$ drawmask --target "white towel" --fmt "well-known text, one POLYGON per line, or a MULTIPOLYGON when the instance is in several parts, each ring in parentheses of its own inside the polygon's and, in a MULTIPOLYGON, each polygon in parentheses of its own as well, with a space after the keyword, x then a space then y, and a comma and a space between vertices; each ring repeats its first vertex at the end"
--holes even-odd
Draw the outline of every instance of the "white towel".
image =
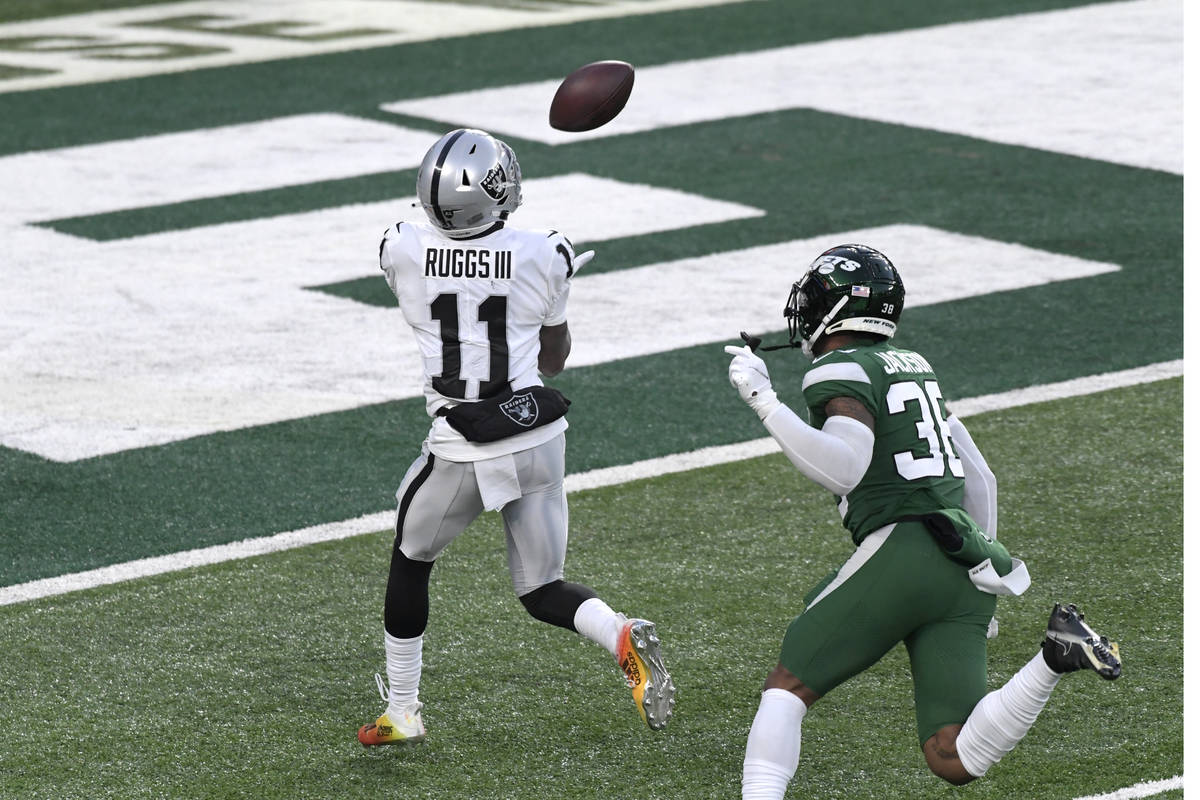
POLYGON ((972 568, 969 573, 970 578, 977 588, 984 592, 997 595, 1017 596, 1024 592, 1030 586, 1031 581, 1027 568, 1021 559, 1012 558, 1012 570, 1005 576, 998 575, 990 558, 972 568))
POLYGON ((521 490, 516 468, 515 460, 512 454, 505 455, 474 462, 474 471, 484 507, 488 510, 498 510, 511 501, 521 497, 521 490))

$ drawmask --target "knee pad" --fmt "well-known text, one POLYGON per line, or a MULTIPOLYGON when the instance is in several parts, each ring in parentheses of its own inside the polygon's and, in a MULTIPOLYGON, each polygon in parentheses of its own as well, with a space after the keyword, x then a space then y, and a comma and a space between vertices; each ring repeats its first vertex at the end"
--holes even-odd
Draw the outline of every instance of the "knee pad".
POLYGON ((583 585, 556 580, 535 589, 519 598, 530 615, 541 621, 575 631, 574 616, 580 605, 587 600, 598 595, 592 589, 583 585))
POLYGON ((434 562, 417 561, 406 557, 397 545, 393 550, 384 606, 384 626, 387 633, 396 638, 409 639, 422 635, 427 625, 429 609, 428 590, 431 571, 434 562))

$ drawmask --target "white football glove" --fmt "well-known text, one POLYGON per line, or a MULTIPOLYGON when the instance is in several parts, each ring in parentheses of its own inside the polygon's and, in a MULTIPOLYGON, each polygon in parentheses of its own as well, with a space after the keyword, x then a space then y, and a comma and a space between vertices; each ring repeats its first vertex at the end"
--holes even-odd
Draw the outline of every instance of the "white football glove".
POLYGON ((727 354, 734 356, 729 366, 729 380, 742 398, 763 420, 781 405, 772 386, 765 362, 747 346, 736 347, 731 345, 724 348, 727 354))
POLYGON ((595 257, 595 250, 590 250, 576 255, 573 264, 572 278, 595 257))

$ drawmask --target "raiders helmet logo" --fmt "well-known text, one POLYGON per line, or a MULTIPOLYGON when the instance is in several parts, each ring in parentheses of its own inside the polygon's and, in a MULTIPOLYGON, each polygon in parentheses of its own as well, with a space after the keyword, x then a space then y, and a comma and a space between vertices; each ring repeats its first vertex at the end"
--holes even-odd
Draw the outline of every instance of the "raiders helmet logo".
POLYGON ((524 427, 531 427, 537 422, 539 410, 536 401, 530 392, 515 395, 499 405, 500 409, 512 421, 524 427))
POLYGON ((498 202, 502 200, 506 194, 505 189, 507 182, 507 177, 503 168, 500 164, 495 164, 480 181, 480 186, 487 195, 498 202))

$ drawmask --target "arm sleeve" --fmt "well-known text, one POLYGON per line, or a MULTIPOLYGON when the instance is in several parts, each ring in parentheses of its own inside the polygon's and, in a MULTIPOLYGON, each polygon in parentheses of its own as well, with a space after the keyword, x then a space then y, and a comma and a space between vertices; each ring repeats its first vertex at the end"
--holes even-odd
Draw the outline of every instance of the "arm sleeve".
POLYGON ((862 480, 870 463, 874 445, 874 434, 865 424, 846 416, 835 416, 828 418, 820 429, 810 426, 786 405, 781 405, 764 419, 764 424, 790 461, 806 476, 825 488, 840 496, 845 496, 862 480))
POLYGON ((389 245, 393 242, 392 235, 394 228, 390 227, 385 231, 379 247, 379 263, 387 282, 393 293, 399 297, 399 292, 397 286, 398 277, 396 268, 389 245))
POLYGON ((955 416, 951 415, 948 420, 952 444, 963 463, 965 476, 964 508, 975 521, 990 537, 995 538, 997 533, 997 483, 996 478, 962 422, 955 416))
POLYGON ((569 240, 560 234, 550 236, 552 248, 551 261, 549 272, 549 309, 542 325, 549 326, 556 326, 566 322, 567 317, 566 308, 571 286, 570 278, 573 273, 575 253, 569 240))

